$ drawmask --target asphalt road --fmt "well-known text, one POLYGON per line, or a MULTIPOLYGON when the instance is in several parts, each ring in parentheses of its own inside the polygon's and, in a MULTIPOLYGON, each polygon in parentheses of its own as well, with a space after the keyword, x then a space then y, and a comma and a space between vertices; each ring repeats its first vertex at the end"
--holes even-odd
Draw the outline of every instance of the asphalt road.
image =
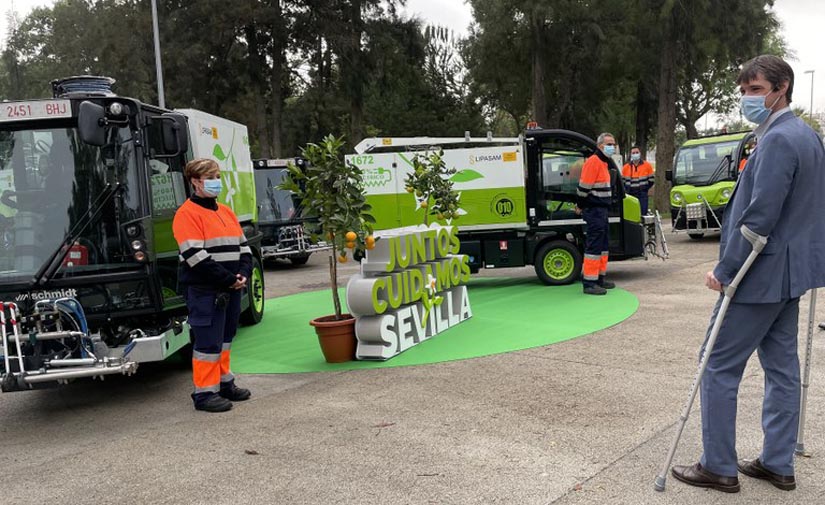
MULTIPOLYGON (((617 262, 610 265, 610 278, 640 298, 640 310, 623 323, 584 337, 551 346, 471 360, 414 367, 330 373, 241 376, 238 382, 252 389, 255 397, 225 414, 213 415, 193 411, 190 400, 190 375, 186 364, 166 363, 142 367, 136 377, 77 382, 57 389, 0 395, 0 505, 45 503, 202 504, 571 504, 822 503, 825 482, 825 345, 817 329, 805 445, 814 456, 797 460, 798 489, 790 494, 744 476, 738 496, 691 488, 669 478, 666 493, 654 492, 653 481, 663 461, 695 370, 696 356, 715 298, 701 283, 717 255, 718 237, 696 241, 670 234, 671 260, 617 262)), ((757 456, 761 440, 760 416, 764 377, 754 357, 747 370, 739 395, 738 448, 742 457, 757 456)), ((266 276, 268 297, 327 287, 327 259, 315 255, 306 266, 269 265, 266 276)), ((698 409, 693 411, 674 462, 693 463, 701 452, 698 409)), ((533 276, 531 268, 483 272, 479 275, 533 276)), ((802 342, 809 304, 801 303, 802 342)), ((358 268, 349 263, 342 268, 342 282, 358 268)))

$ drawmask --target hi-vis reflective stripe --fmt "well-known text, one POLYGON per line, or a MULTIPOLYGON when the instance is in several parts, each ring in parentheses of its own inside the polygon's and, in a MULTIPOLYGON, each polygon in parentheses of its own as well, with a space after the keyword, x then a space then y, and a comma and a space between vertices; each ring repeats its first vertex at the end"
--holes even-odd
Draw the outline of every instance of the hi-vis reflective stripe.
MULTIPOLYGON (((207 259, 211 256, 204 250, 200 250, 184 261, 191 267, 195 266, 202 261, 207 259)), ((180 258, 183 260, 183 256, 181 254, 180 258)))
POLYGON ((218 262, 233 261, 237 261, 240 259, 241 253, 239 250, 234 252, 226 252, 212 253, 211 256, 213 260, 218 262))
POLYGON ((242 238, 238 236, 225 236, 221 237, 216 237, 208 239, 204 241, 204 247, 208 249, 209 248, 219 246, 233 246, 241 244, 242 238))
POLYGON ((184 252, 190 249, 200 248, 201 250, 204 246, 204 240, 186 240, 179 245, 180 251, 184 252))
POLYGON ((221 359, 221 354, 217 353, 205 353, 198 351, 193 351, 193 359, 196 360, 206 362, 212 362, 216 363, 221 359))

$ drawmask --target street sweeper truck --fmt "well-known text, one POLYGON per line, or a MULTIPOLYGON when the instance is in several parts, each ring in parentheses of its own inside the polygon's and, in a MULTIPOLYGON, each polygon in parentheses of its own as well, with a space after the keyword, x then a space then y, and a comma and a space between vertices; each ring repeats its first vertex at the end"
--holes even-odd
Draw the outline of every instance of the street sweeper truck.
POLYGON ((263 313, 263 278, 260 261, 260 238, 256 228, 255 193, 246 127, 196 110, 167 110, 112 93, 113 79, 84 76, 53 81, 54 98, 0 103, 0 390, 7 391, 27 390, 80 378, 134 373, 140 363, 163 360, 190 343, 186 307, 178 286, 178 246, 170 229, 174 213, 190 194, 182 172, 187 161, 195 157, 211 157, 220 164, 225 189, 218 200, 234 208, 253 250, 253 272, 243 300, 243 322, 259 322, 263 313))
MULTIPOLYGON (((459 196, 459 204, 448 220, 433 216, 433 220, 441 224, 459 226, 461 253, 469 255, 471 269, 534 266, 538 277, 547 285, 569 284, 579 277, 582 266, 586 228, 584 220, 575 213, 576 191, 582 165, 587 158, 597 152, 596 144, 585 136, 571 131, 532 129, 517 138, 473 138, 467 135, 463 138, 369 138, 359 143, 347 160, 360 168, 378 230, 421 224, 428 209, 421 205, 421 198, 405 190, 405 177, 413 171, 413 157, 442 149, 446 167, 456 171, 450 177, 459 196)), ((615 163, 598 151, 614 173, 614 201, 609 214, 611 260, 668 256, 658 216, 641 216, 639 201, 633 196, 624 196, 615 163)))

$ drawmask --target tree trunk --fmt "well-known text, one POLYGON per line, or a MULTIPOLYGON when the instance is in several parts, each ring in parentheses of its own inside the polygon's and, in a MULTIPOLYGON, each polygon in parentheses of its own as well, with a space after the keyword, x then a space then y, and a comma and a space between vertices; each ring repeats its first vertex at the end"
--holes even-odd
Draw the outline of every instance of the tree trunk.
POLYGON ((540 127, 547 128, 547 109, 545 85, 545 69, 543 35, 543 18, 540 14, 538 5, 533 8, 531 15, 531 29, 533 42, 532 55, 532 120, 538 123, 540 127))
POLYGON ((248 42, 249 72, 252 83, 252 92, 254 96, 254 111, 255 123, 254 134, 257 141, 258 149, 258 155, 263 158, 268 158, 270 154, 269 141, 267 133, 267 125, 265 96, 264 75, 265 60, 262 55, 259 41, 258 26, 251 24, 244 28, 246 39, 248 42))
POLYGON ((644 82, 640 80, 637 86, 636 109, 635 134, 635 144, 638 145, 643 155, 647 152, 647 141, 648 133, 650 128, 649 121, 648 107, 649 103, 644 82))
POLYGON ((661 49, 658 103, 658 122, 656 138, 656 159, 654 201, 656 210, 663 211, 669 211, 669 194, 670 184, 665 179, 665 172, 672 169, 673 158, 675 153, 676 104, 677 86, 677 51, 676 42, 672 34, 673 19, 673 13, 668 17, 667 25, 664 29, 663 45, 661 49))
POLYGON ((688 114, 684 125, 686 130, 686 135, 687 139, 695 139, 699 137, 698 131, 696 127, 696 123, 699 119, 691 114, 688 114))
POLYGON ((335 319, 338 320, 342 319, 342 309, 338 291, 337 276, 337 271, 336 254, 334 247, 330 253, 329 260, 330 276, 333 300, 335 315, 335 319))

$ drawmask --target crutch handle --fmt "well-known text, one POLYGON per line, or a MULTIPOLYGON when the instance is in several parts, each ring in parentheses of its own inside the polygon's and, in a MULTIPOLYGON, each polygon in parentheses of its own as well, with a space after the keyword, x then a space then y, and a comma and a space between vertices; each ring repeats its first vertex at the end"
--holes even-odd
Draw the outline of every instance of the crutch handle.
POLYGON ((767 236, 762 236, 756 233, 749 229, 746 225, 741 225, 740 231, 745 238, 750 242, 757 254, 759 254, 765 246, 767 244, 768 238, 767 236))

